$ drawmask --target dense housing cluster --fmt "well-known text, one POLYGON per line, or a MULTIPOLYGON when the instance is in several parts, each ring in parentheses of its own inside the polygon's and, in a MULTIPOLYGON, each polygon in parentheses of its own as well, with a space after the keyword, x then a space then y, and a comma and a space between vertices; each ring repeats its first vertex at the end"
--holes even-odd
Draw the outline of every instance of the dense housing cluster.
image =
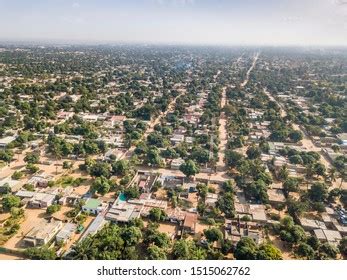
POLYGON ((36 259, 331 259, 345 258, 347 252, 347 185, 346 181, 347 147, 347 94, 346 54, 344 49, 327 50, 226 48, 135 46, 21 46, 7 45, 0 48, 0 246, 6 256, 36 259))

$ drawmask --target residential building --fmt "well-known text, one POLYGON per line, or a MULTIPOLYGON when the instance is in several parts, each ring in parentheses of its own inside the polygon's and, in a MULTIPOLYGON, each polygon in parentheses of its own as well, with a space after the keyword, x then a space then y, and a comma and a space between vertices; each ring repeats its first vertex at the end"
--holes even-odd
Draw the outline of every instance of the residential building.
POLYGON ((104 203, 97 199, 89 198, 88 200, 87 198, 85 205, 82 206, 82 211, 93 215, 97 215, 107 209, 107 204, 104 203))
POLYGON ((50 222, 43 221, 37 225, 34 226, 25 236, 23 240, 24 244, 27 246, 31 246, 33 247, 38 246, 42 246, 48 243, 59 231, 62 227, 63 225, 61 221, 54 221, 54 220, 50 222))

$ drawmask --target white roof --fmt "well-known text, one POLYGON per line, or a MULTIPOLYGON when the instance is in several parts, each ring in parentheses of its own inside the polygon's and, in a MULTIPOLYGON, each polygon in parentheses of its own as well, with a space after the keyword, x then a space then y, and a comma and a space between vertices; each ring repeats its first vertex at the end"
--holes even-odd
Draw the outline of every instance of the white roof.
POLYGON ((1 139, 0 140, 0 145, 7 145, 16 139, 16 137, 14 136, 7 136, 1 139))

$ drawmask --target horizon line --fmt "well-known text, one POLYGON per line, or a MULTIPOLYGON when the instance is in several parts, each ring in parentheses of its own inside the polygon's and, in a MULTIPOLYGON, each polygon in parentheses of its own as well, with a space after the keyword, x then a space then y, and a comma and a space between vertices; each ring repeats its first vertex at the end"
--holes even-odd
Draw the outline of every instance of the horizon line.
POLYGON ((17 44, 22 45, 32 45, 39 46, 46 45, 50 46, 55 45, 88 46, 117 46, 126 45, 139 46, 143 45, 156 46, 182 46, 205 47, 288 47, 311 48, 347 48, 347 43, 346 45, 340 44, 317 44, 291 43, 271 43, 267 44, 247 43, 225 43, 181 42, 160 42, 142 41, 124 41, 102 40, 81 40, 59 39, 5 39, 0 38, 0 45, 13 45, 17 44))

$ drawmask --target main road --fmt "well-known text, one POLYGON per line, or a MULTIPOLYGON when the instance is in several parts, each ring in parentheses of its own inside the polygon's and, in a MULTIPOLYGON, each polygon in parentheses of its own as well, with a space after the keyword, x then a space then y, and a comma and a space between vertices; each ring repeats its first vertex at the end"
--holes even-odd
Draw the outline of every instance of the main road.
MULTIPOLYGON (((220 142, 218 148, 218 155, 217 170, 223 171, 226 167, 225 158, 225 152, 227 148, 228 139, 227 126, 227 120, 225 114, 223 110, 225 107, 227 103, 226 92, 227 87, 225 86, 222 91, 221 103, 220 106, 222 111, 219 120, 219 138, 220 142)), ((240 87, 244 87, 248 82, 250 73, 254 68, 259 57, 259 53, 257 53, 254 57, 252 65, 247 72, 246 78, 245 79, 240 85, 240 87)), ((239 63, 242 58, 243 54, 232 64, 232 68, 233 67, 238 63, 239 63)))
POLYGON ((240 87, 242 88, 246 86, 249 80, 250 74, 254 68, 256 64, 260 54, 259 52, 257 53, 256 53, 253 59, 253 62, 251 66, 248 71, 247 71, 245 80, 241 83, 240 87))

